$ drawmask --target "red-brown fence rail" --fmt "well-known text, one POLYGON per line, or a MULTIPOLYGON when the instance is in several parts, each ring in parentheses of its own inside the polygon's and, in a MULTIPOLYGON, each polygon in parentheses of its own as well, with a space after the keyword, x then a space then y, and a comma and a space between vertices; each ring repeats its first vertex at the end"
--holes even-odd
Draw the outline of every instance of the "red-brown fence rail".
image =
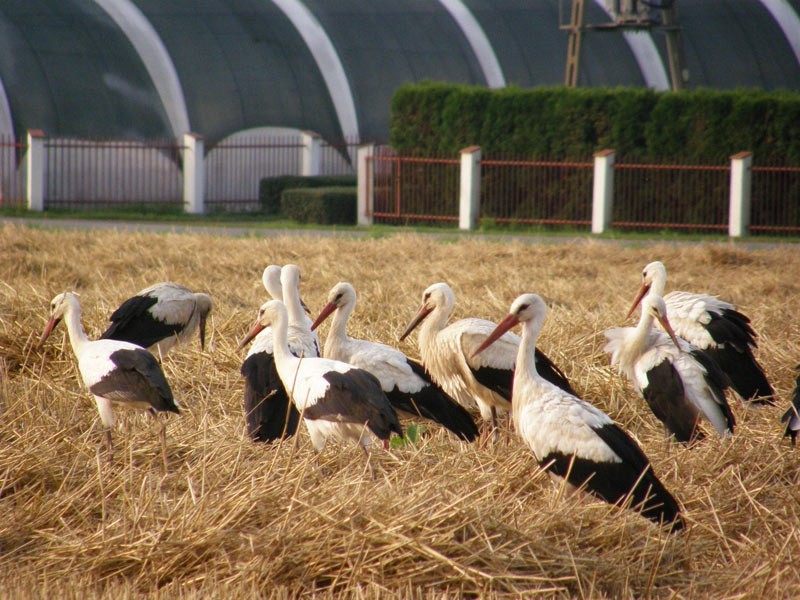
POLYGON ((16 139, 13 135, 0 135, 0 206, 8 207, 19 206, 26 206, 26 170, 24 155, 27 149, 26 141, 16 139))
POLYGON ((614 166, 614 197, 611 226, 630 230, 677 229, 714 232, 728 229, 730 178, 730 166, 706 165, 672 165, 619 163, 614 166))
POLYGON ((181 147, 172 140, 163 139, 134 141, 101 139, 87 140, 49 138, 45 143, 45 179, 44 200, 46 208, 80 209, 129 207, 168 208, 180 208, 183 203, 182 190, 181 147))
POLYGON ((800 235, 800 167, 770 166, 752 166, 751 211, 750 233, 763 233, 771 235, 800 235))
POLYGON ((562 162, 504 157, 482 160, 480 220, 500 223, 587 227, 591 226, 593 171, 593 162, 562 162))
POLYGON ((376 223, 399 224, 430 224, 459 222, 459 192, 460 160, 452 158, 426 158, 404 157, 394 155, 390 149, 382 147, 372 158, 374 204, 372 217, 376 223))

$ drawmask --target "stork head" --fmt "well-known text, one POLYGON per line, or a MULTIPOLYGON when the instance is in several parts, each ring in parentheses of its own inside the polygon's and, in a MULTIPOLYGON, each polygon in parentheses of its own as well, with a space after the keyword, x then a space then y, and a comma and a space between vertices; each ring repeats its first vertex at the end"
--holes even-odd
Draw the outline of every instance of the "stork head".
POLYGON ((41 347, 57 325, 59 324, 68 310, 78 303, 77 297, 71 292, 64 292, 54 297, 50 303, 50 315, 39 341, 38 347, 41 347))
POLYGON ((312 331, 316 329, 325 319, 337 309, 345 307, 354 307, 357 299, 356 293, 354 288, 350 283, 344 282, 338 282, 330 291, 327 298, 327 303, 311 327, 312 331))
POLYGON ((545 319, 547 310, 544 300, 536 294, 526 293, 515 299, 511 306, 508 314, 496 327, 473 354, 475 356, 490 346, 507 332, 519 323, 531 322, 538 333, 545 319))
POLYGON ((663 264, 659 261, 654 261, 645 266, 642 272, 642 283, 626 316, 626 319, 630 317, 643 298, 652 290, 655 295, 662 296, 664 292, 666 281, 666 270, 663 264))
POLYGON ((642 302, 642 318, 657 319, 663 328, 668 334, 678 349, 681 350, 681 345, 668 320, 666 304, 661 296, 654 294, 649 294, 642 302))
POLYGON ((283 300, 281 281, 281 267, 278 265, 270 265, 265 268, 262 277, 262 281, 266 290, 272 299, 277 300, 283 300))
POLYGON ((240 343, 238 348, 240 350, 263 330, 280 322, 285 324, 288 319, 285 305, 280 301, 276 300, 272 300, 265 303, 260 307, 258 315, 255 321, 246 335, 240 343))
POLYGON ((449 317, 455 304, 455 296, 452 290, 448 284, 441 282, 430 286, 423 292, 421 305, 416 315, 408 325, 399 340, 402 341, 432 312, 437 308, 445 312, 445 318, 449 317))
POLYGON ((201 350, 204 349, 206 325, 208 315, 211 311, 213 307, 213 303, 211 298, 208 294, 202 293, 195 293, 195 304, 199 317, 199 335, 201 347, 201 350))

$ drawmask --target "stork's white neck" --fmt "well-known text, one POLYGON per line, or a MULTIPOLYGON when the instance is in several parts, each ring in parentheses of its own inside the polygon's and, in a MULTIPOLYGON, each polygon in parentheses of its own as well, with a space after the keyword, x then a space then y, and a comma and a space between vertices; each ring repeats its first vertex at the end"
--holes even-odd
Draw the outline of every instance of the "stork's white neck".
POLYGON ((83 328, 81 321, 81 308, 79 302, 73 297, 68 297, 65 301, 67 302, 66 309, 64 313, 64 319, 68 332, 71 345, 76 355, 80 355, 82 350, 90 341, 83 328))
POLYGON ((296 327, 306 325, 306 315, 300 297, 299 291, 297 285, 283 285, 283 300, 286 307, 290 326, 296 327))
MULTIPOLYGON (((280 311, 272 321, 271 326, 274 343, 273 351, 277 369, 283 381, 291 380, 296 369, 296 363, 300 360, 292 354, 289 348, 288 341, 288 321, 286 312, 280 311)), ((288 391, 290 386, 285 384, 288 391)))
POLYGON ((334 355, 333 350, 334 346, 340 346, 347 343, 348 339, 346 327, 348 320, 354 309, 354 304, 350 303, 346 303, 335 310, 332 318, 331 327, 325 342, 325 356, 330 356, 334 355))
POLYGON ((666 272, 659 269, 655 271, 655 272, 651 278, 651 284, 649 289, 648 294, 652 294, 660 296, 664 295, 666 284, 666 272))
POLYGON ((647 342, 653 323, 654 316, 647 311, 643 310, 636 327, 625 341, 620 348, 618 360, 621 369, 625 372, 632 372, 634 365, 639 358, 647 350, 647 342))
POLYGON ((418 338, 418 342, 420 353, 425 363, 429 362, 436 353, 435 349, 437 338, 437 334, 442 331, 445 327, 453 308, 439 305, 434 308, 421 323, 418 338))
POLYGON ((535 358, 536 345, 542 326, 542 320, 536 318, 522 322, 521 340, 517 356, 513 382, 512 415, 515 425, 519 429, 519 415, 522 408, 542 394, 536 393, 530 393, 531 387, 537 389, 541 387, 543 380, 536 369, 535 358))

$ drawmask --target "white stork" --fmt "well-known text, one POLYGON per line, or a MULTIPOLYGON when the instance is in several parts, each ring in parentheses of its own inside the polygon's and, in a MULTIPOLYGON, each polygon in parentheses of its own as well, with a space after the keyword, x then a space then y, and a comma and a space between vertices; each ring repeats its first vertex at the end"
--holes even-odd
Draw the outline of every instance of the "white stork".
MULTIPOLYGON (((511 396, 514 367, 520 338, 512 333, 506 334, 488 351, 474 357, 475 350, 495 328, 495 324, 489 321, 475 318, 462 319, 446 326, 455 304, 455 295, 447 283, 435 283, 424 291, 420 308, 401 336, 401 342, 421 323, 418 342, 422 362, 434 381, 449 395, 464 406, 472 408, 476 402, 484 422, 484 432, 487 422, 497 425, 496 412, 498 408, 508 410, 511 396)), ((574 393, 567 379, 548 357, 536 349, 537 366, 545 378, 569 392, 574 393)))
MULTIPOLYGON (((796 443, 796 439, 800 431, 800 374, 798 374, 792 396, 792 405, 781 418, 781 422, 787 422, 784 437, 790 437, 793 447, 796 443)), ((796 368, 800 371, 800 365, 796 368)))
POLYGON ((340 282, 335 285, 328 294, 327 303, 311 327, 314 331, 331 313, 335 314, 325 342, 324 357, 348 363, 370 372, 377 378, 395 410, 408 415, 426 418, 442 425, 464 441, 472 441, 478 436, 478 430, 470 414, 433 382, 420 363, 410 359, 399 350, 383 344, 351 338, 347 334, 347 322, 355 307, 357 299, 355 290, 350 283, 340 282))
POLYGON ((513 385, 512 415, 516 430, 531 449, 541 467, 549 472, 556 480, 565 479, 570 486, 581 487, 609 503, 618 504, 630 498, 632 506, 645 517, 657 523, 670 523, 672 532, 684 527, 679 505, 655 475, 648 459, 633 439, 604 413, 592 405, 550 383, 538 374, 535 353, 535 345, 546 316, 546 305, 538 295, 524 294, 514 301, 507 316, 478 348, 476 353, 482 352, 518 323, 522 323, 522 333, 513 385))
MULTIPOLYGON (((153 415, 162 411, 179 413, 179 409, 174 399, 169 385, 158 362, 151 353, 139 346, 125 341, 109 340, 89 341, 81 323, 81 308, 77 298, 73 293, 68 292, 57 295, 51 302, 49 318, 39 343, 40 348, 59 322, 65 318, 71 345, 78 360, 78 365, 82 380, 93 396, 105 431, 105 438, 110 461, 113 449, 111 431, 115 421, 112 404, 147 410, 153 415)), ((160 435, 162 443, 162 456, 166 467, 166 443, 165 424, 160 421, 160 435)))
POLYGON ((763 369, 754 356, 753 350, 757 348, 756 335, 750 324, 750 319, 739 311, 731 304, 709 295, 675 291, 664 295, 667 274, 663 263, 656 261, 645 266, 642 273, 642 283, 628 313, 628 318, 645 295, 651 293, 664 298, 672 327, 677 335, 708 354, 731 380, 731 386, 742 399, 763 404, 774 404, 774 390, 768 381, 763 369))
POLYGON ((263 305, 254 324, 239 346, 242 347, 266 327, 272 327, 274 342, 274 355, 279 375, 295 406, 302 416, 309 432, 314 448, 318 453, 322 451, 329 437, 356 441, 366 453, 371 440, 368 431, 383 440, 388 440, 393 431, 402 437, 402 430, 394 410, 383 392, 377 379, 368 372, 339 361, 316 357, 297 357, 291 351, 288 344, 288 313, 283 302, 272 300, 263 305))
POLYGON ((104 339, 126 341, 151 350, 158 356, 163 356, 179 342, 185 342, 199 330, 200 346, 204 348, 206 321, 213 304, 211 299, 206 293, 196 293, 181 285, 171 282, 163 282, 144 289, 122 303, 110 317, 111 325, 100 337, 104 339))
MULTIPOLYGON (((290 399, 281 381, 275 363, 273 349, 273 337, 271 328, 266 328, 255 337, 241 368, 241 373, 245 379, 243 406, 248 435, 255 441, 269 442, 290 437, 295 434, 299 423, 299 414, 290 399)), ((281 267, 277 265, 268 265, 264 271, 261 279, 265 288, 273 300, 283 300, 283 293, 281 283, 281 267)), ((297 336, 289 335, 290 350, 298 357, 308 350, 297 336)))
POLYGON ((735 420, 724 394, 730 382, 716 364, 706 353, 677 338, 671 326, 665 301, 661 297, 650 293, 641 303, 641 316, 637 327, 613 328, 604 332, 608 342, 604 349, 611 357, 611 363, 628 378, 634 388, 645 400, 654 414, 678 441, 689 442, 703 437, 699 424, 701 416, 705 416, 721 436, 732 435, 735 420), (663 331, 653 328, 654 320, 660 324, 663 331))

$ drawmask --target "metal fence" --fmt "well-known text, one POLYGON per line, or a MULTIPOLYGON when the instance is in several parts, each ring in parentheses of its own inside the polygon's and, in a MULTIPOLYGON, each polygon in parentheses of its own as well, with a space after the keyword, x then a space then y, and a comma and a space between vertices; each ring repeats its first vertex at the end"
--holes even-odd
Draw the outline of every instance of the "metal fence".
POLYGON ((614 199, 611 226, 630 230, 677 229, 714 232, 728 229, 730 178, 730 165, 669 165, 626 163, 616 163, 614 170, 614 199))
POLYGON ((181 208, 183 204, 181 157, 181 146, 169 139, 134 141, 129 140, 50 138, 45 142, 45 162, 44 203, 46 208, 81 209, 132 207, 158 208, 181 208))
POLYGON ((534 160, 506 156, 481 160, 481 195, 480 220, 506 224, 572 226, 585 229, 591 225, 592 211, 593 162, 560 162, 544 160, 534 160))
POLYGON ((391 224, 437 224, 459 222, 459 192, 460 160, 451 158, 419 158, 398 156, 389 147, 379 147, 372 158, 374 204, 372 216, 375 222, 391 224))
MULTIPOLYGON (((302 171, 303 156, 305 145, 300 133, 285 135, 270 135, 238 136, 225 140, 208 151, 206 158, 205 181, 205 205, 209 212, 229 212, 237 213, 256 212, 260 210, 259 191, 260 183, 263 178, 284 175, 300 175, 302 171)), ((320 158, 319 171, 321 175, 341 175, 354 173, 354 159, 359 139, 346 139, 339 141, 322 140, 320 144, 320 158)))
POLYGON ((13 136, 2 134, 0 138, 0 206, 11 207, 21 207, 26 206, 26 165, 24 159, 24 155, 27 149, 26 141, 17 139, 13 136))
POLYGON ((749 229, 751 233, 763 233, 771 235, 800 235, 800 167, 770 166, 754 166, 752 168, 751 209, 751 223, 749 229))

